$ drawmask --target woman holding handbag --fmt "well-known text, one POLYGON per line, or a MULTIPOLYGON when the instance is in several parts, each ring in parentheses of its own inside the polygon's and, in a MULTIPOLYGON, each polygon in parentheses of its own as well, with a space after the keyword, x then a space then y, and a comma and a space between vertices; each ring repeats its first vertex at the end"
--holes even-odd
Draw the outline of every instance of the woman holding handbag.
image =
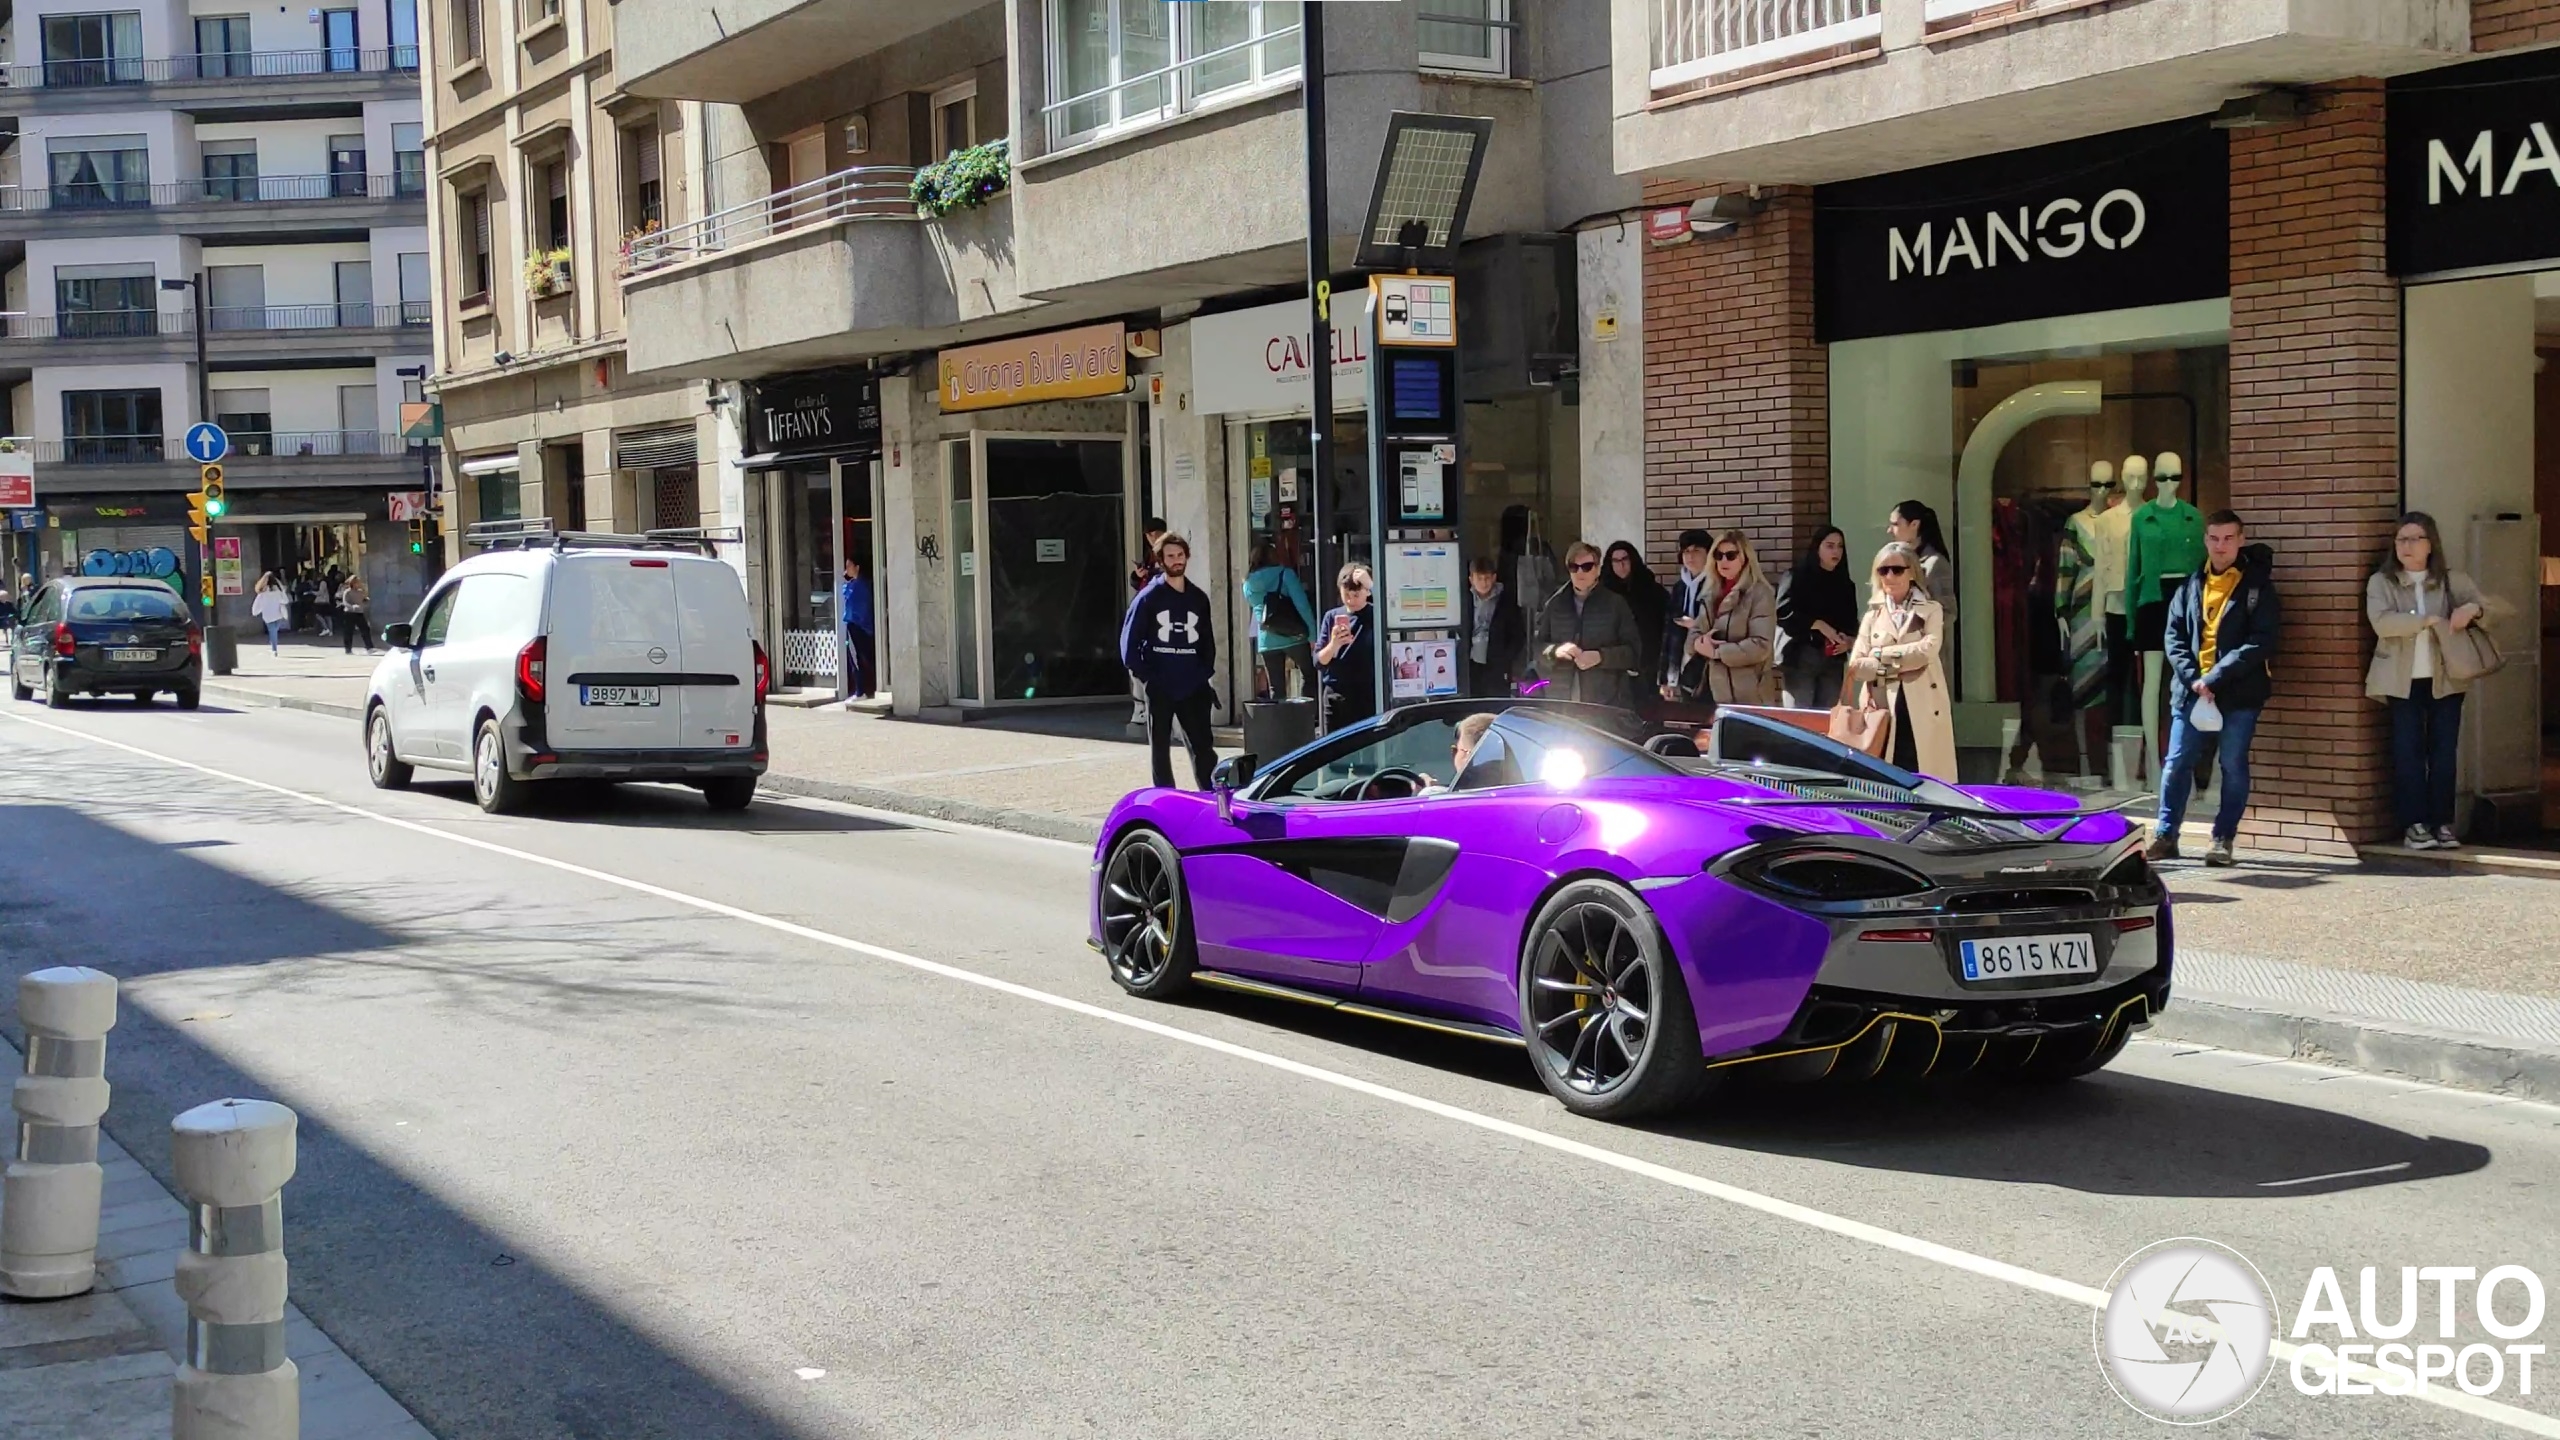
POLYGON ((1837 526, 1826 526, 1778 587, 1775 617, 1780 635, 1777 650, 1785 704, 1797 709, 1826 710, 1837 704, 1843 689, 1847 653, 1859 626, 1860 612, 1854 574, 1847 568, 1845 535, 1837 526))
POLYGON ((1731 528, 1720 535, 1712 546, 1707 591, 1700 615, 1686 637, 1689 653, 1704 660, 1702 692, 1693 697, 1720 705, 1770 706, 1781 702, 1774 662, 1778 629, 1776 592, 1763 575, 1745 533, 1731 528))
POLYGON ((2463 697, 2471 682, 2500 667, 2504 660, 2481 623, 2492 607, 2469 576, 2446 566, 2437 522, 2426 512, 2409 512, 2397 523, 2392 547, 2368 582, 2365 608, 2378 640, 2367 678, 2367 694, 2389 706, 2392 733, 2393 795, 2406 849, 2456 849, 2461 843, 2452 825, 2463 697))
POLYGON ((1889 738, 1877 754, 1900 767, 1952 782, 1958 778, 1949 693, 1941 659, 1946 633, 1945 609, 1916 585, 1923 563, 1916 547, 1897 541, 1880 549, 1873 564, 1875 590, 1850 653, 1846 676, 1853 691, 1833 713, 1834 735, 1848 727, 1861 736, 1873 735, 1879 711, 1888 717, 1889 738))

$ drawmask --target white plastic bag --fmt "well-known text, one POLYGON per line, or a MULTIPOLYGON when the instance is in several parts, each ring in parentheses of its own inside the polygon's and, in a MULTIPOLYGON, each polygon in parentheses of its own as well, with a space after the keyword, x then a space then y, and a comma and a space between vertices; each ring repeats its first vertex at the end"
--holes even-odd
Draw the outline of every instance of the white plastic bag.
POLYGON ((2224 727, 2224 717, 2215 701, 2209 697, 2199 697, 2190 712, 2189 723, 2192 728, 2201 733, 2217 733, 2224 727))

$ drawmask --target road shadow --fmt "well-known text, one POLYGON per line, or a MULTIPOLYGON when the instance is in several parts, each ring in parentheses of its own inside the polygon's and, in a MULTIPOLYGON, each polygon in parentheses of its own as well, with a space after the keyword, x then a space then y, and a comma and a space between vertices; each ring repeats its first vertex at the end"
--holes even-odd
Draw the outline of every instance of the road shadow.
MULTIPOLYGON (((916 827, 888 819, 846 814, 803 805, 775 803, 780 797, 761 796, 744 811, 712 811, 700 793, 677 783, 557 781, 533 785, 527 812, 554 823, 638 829, 689 829, 753 835, 782 835, 908 831, 916 827)), ((412 790, 474 807, 472 785, 456 777, 414 780, 412 790)))
MULTIPOLYGON (((649 1298, 599 1296, 456 1209, 382 1156, 318 1119, 326 1098, 272 1083, 218 1049, 225 993, 248 1005, 301 985, 398 1006, 444 1003, 461 986, 479 1003, 520 1013, 528 1045, 587 1006, 703 1002, 667 988, 549 973, 576 957, 593 973, 620 959, 565 922, 546 932, 515 914, 469 917, 504 942, 503 956, 422 952, 423 935, 404 935, 402 909, 449 937, 455 919, 415 893, 351 887, 319 900, 265 883, 256 876, 258 845, 161 844, 62 805, 0 803, 0 830, 17 862, 0 900, 0 1029, 23 1048, 26 1032, 15 1007, 15 975, 52 965, 89 964, 129 982, 229 966, 228 989, 180 1016, 141 1002, 124 1004, 108 1045, 107 1075, 115 1090, 104 1128, 165 1185, 170 1185, 169 1118, 221 1096, 276 1099, 301 1113, 298 1172, 285 1193, 292 1295, 303 1311, 436 1435, 461 1440, 816 1440, 809 1429, 783 1421, 632 1322, 649 1298), (348 912, 376 913, 388 899, 396 913, 376 924, 348 912)), ((245 797, 234 811, 291 802, 245 797)))

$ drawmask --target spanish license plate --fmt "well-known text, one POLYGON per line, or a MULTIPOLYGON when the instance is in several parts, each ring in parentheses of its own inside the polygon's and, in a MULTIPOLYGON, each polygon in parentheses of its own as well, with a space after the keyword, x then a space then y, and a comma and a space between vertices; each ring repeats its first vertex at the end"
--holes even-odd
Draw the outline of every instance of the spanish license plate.
POLYGON ((161 652, 156 648, 118 648, 107 651, 107 657, 111 663, 144 663, 155 662, 161 658, 161 652))
POLYGON ((2099 972, 2091 937, 2084 934, 2008 937, 1980 940, 1968 939, 1960 942, 1961 977, 1968 983, 2047 978, 2059 976, 2094 975, 2099 972))
POLYGON ((660 686, 603 685, 581 685, 580 690, 580 704, 588 706, 611 707, 657 707, 660 703, 660 686))

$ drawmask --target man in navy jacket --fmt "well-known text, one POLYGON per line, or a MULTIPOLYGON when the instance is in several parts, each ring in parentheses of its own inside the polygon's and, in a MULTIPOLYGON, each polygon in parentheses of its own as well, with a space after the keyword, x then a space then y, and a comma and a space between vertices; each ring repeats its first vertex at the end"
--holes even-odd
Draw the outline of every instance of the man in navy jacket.
POLYGON ((2233 845, 2250 793, 2248 757, 2258 720, 2273 691, 2270 664, 2278 648, 2282 612, 2272 580, 2273 553, 2267 545, 2246 545, 2243 521, 2226 509, 2209 517, 2205 530, 2207 563, 2170 598, 2163 646, 2173 678, 2172 721, 2154 839, 2145 854, 2155 861, 2179 856, 2178 835, 2196 771, 2218 747, 2222 788, 2206 860, 2208 866, 2231 866, 2233 845), (2195 722, 2198 705, 2208 700, 2220 717, 2219 730, 2200 729, 2195 722))
POLYGON ((1188 542, 1181 535, 1167 533, 1157 545, 1160 573, 1140 590, 1129 610, 1120 638, 1121 657, 1130 674, 1144 687, 1147 703, 1153 784, 1161 789, 1174 787, 1170 750, 1172 727, 1179 720, 1199 789, 1211 788, 1216 757, 1211 716, 1215 695, 1210 683, 1217 669, 1211 607, 1202 589, 1187 582, 1188 542))

